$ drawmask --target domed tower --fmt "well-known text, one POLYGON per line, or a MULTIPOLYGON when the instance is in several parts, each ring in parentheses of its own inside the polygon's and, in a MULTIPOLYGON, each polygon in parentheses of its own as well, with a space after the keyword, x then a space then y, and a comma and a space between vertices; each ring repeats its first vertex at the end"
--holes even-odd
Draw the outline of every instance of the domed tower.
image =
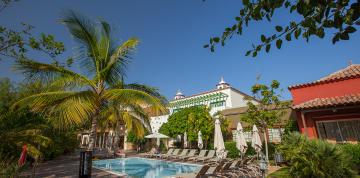
POLYGON ((230 87, 230 85, 224 81, 223 77, 221 77, 221 81, 216 85, 217 89, 222 89, 230 87))
POLYGON ((181 91, 179 90, 181 89, 179 89, 176 94, 174 98, 176 100, 181 99, 185 97, 185 95, 183 95, 181 91))

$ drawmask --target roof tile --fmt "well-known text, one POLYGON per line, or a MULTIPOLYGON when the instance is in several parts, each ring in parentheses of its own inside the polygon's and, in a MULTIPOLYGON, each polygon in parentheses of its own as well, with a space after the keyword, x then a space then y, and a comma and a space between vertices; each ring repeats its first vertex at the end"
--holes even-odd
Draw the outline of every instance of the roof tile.
POLYGON ((356 94, 351 94, 340 96, 324 98, 316 98, 312 100, 304 102, 300 104, 296 105, 291 108, 296 109, 308 109, 321 108, 325 107, 338 106, 353 105, 360 104, 360 93, 354 93, 356 94))
POLYGON ((331 74, 318 80, 312 82, 301 84, 290 86, 287 88, 291 89, 305 87, 320 84, 333 82, 352 78, 356 78, 360 77, 360 64, 352 64, 345 68, 331 74))

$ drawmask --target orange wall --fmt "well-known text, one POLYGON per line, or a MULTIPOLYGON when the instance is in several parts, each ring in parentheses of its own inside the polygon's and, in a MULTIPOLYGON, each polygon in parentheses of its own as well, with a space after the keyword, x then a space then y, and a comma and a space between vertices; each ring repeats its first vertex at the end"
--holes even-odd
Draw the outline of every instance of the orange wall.
POLYGON ((293 104, 296 105, 316 98, 320 98, 338 96, 349 94, 358 93, 360 93, 360 78, 354 78, 356 79, 351 79, 330 83, 317 85, 306 87, 291 89, 290 90, 291 93, 293 98, 293 104))

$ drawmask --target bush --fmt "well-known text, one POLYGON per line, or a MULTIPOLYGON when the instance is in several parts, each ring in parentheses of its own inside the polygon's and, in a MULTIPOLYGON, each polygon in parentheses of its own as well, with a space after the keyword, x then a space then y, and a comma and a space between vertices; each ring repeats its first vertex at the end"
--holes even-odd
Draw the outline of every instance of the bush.
POLYGON ((227 157, 230 158, 237 158, 239 157, 239 153, 240 153, 236 146, 236 142, 232 142, 234 141, 230 142, 225 142, 225 148, 228 152, 227 157))
POLYGON ((351 162, 348 161, 349 159, 348 155, 346 154, 337 146, 321 140, 310 140, 306 137, 297 133, 292 133, 286 136, 285 135, 283 142, 279 146, 279 151, 283 154, 289 165, 289 172, 292 177, 308 177, 310 178, 315 177, 319 178, 326 177, 338 178, 336 177, 352 177, 351 162))
POLYGON ((251 146, 251 142, 247 142, 248 147, 245 154, 247 156, 251 156, 256 155, 256 153, 255 149, 251 146))
POLYGON ((351 159, 352 164, 353 162, 354 168, 354 169, 358 171, 358 174, 360 174, 360 143, 356 144, 340 144, 338 145, 341 150, 347 154, 351 159))

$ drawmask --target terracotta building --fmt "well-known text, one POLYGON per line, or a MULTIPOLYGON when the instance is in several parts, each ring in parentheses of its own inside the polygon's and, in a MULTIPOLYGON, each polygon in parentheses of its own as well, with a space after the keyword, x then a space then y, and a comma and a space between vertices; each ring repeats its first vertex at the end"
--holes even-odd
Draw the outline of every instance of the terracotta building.
POLYGON ((301 132, 311 138, 319 138, 339 143, 344 142, 360 142, 360 64, 352 64, 345 68, 313 82, 291 86, 289 88, 293 98, 293 108, 296 112, 298 125, 301 132))

